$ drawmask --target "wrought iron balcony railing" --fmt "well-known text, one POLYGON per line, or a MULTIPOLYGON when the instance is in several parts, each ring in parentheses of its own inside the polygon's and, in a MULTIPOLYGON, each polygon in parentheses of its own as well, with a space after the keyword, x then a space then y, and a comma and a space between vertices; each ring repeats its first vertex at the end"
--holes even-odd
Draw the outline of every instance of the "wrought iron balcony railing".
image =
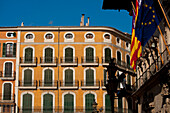
POLYGON ((60 60, 61 66, 77 66, 78 64, 78 57, 61 57, 60 60))
POLYGON ((57 89, 58 87, 58 81, 53 81, 55 80, 51 81, 45 81, 39 80, 39 88, 42 89, 47 89, 45 90, 52 89, 57 89))
POLYGON ((15 80, 16 74, 15 70, 14 72, 3 72, 3 74, 1 70, 0 73, 0 79, 3 80, 15 80))
POLYGON ((37 66, 38 59, 37 58, 37 57, 30 58, 20 57, 20 65, 23 66, 37 66))
POLYGON ((81 89, 100 89, 100 81, 99 80, 93 81, 86 81, 82 80, 81 83, 81 89))
POLYGON ((40 57, 40 65, 43 66, 57 66, 58 61, 57 57, 40 57))
POLYGON ((0 102, 7 102, 11 103, 12 101, 12 104, 15 100, 15 94, 0 94, 0 102))
POLYGON ((81 62, 83 66, 98 66, 99 64, 99 58, 97 57, 89 57, 83 56, 85 57, 81 57, 81 62))
POLYGON ((78 89, 79 87, 79 81, 78 80, 72 81, 67 81, 69 82, 60 80, 59 84, 60 82, 60 89, 78 89))
POLYGON ((19 79, 18 84, 19 89, 37 89, 37 83, 38 85, 37 80, 31 81, 26 81, 20 80, 19 79))

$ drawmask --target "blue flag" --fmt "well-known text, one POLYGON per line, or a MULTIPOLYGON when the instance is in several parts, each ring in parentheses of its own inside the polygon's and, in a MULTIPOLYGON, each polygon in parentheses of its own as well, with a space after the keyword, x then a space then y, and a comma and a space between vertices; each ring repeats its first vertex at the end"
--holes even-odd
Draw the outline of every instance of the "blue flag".
POLYGON ((142 5, 141 6, 138 10, 138 16, 136 24, 135 33, 135 34, 137 38, 141 43, 142 46, 146 46, 145 45, 154 33, 161 20, 162 16, 162 14, 159 6, 158 3, 152 0, 138 0, 142 3, 138 3, 142 5))

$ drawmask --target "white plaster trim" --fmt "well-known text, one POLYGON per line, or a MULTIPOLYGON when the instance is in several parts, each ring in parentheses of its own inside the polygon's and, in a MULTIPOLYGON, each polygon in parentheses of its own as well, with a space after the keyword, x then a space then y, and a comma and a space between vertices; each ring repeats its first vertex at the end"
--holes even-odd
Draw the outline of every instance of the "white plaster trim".
POLYGON ((103 36, 104 42, 106 42, 111 43, 112 41, 112 35, 109 33, 104 33, 103 36), (106 39, 104 36, 107 34, 110 35, 110 39, 106 39))
POLYGON ((7 36, 8 33, 16 33, 12 31, 9 32, 6 32, 6 37, 9 38, 13 38, 15 36, 10 36, 12 37, 7 36))
POLYGON ((4 43, 9 44, 11 43, 14 44, 14 42, 9 41, 4 43))
POLYGON ((64 35, 64 42, 74 42, 74 38, 75 36, 73 32, 66 32, 64 35), (68 34, 72 34, 73 36, 73 38, 69 39, 66 38, 67 33, 68 34))
POLYGON ((55 94, 52 92, 43 92, 41 95, 41 109, 43 113, 43 96, 46 94, 51 94, 53 97, 53 110, 55 107, 55 94))
POLYGON ((95 40, 94 41, 95 35, 93 32, 87 32, 84 34, 85 42, 94 42, 95 40), (88 39, 87 40, 86 35, 89 33, 93 34, 93 38, 92 39, 88 39))
POLYGON ((47 32, 44 34, 44 42, 54 42, 54 39, 55 35, 51 32, 47 32), (53 38, 51 39, 46 39, 45 36, 48 34, 52 34, 53 38))
POLYGON ((21 100, 20 101, 21 105, 20 103, 21 109, 22 111, 23 103, 23 96, 26 94, 31 94, 32 96, 32 111, 34 111, 34 93, 28 91, 26 92, 22 92, 21 95, 21 99, 20 97, 21 100))
POLYGON ((94 72, 94 85, 96 85, 96 69, 91 67, 88 67, 84 69, 84 86, 86 82, 86 72, 88 69, 92 69, 94 72))
POLYGON ((9 62, 12 63, 12 78, 14 75, 14 65, 13 61, 5 61, 3 65, 3 77, 5 77, 4 73, 5 75, 5 64, 9 62))
POLYGON ((116 38, 116 45, 120 47, 121 47, 121 38, 117 37, 116 38), (117 38, 119 38, 119 43, 117 42, 117 38))
POLYGON ((66 91, 68 92, 64 92, 62 95, 62 108, 64 111, 64 96, 67 94, 72 94, 74 97, 74 112, 76 109, 76 94, 74 92, 66 91))
POLYGON ((94 94, 96 103, 97 103, 97 94, 95 92, 91 91, 88 91, 84 93, 83 96, 83 105, 84 109, 83 109, 85 113, 85 95, 90 93, 93 94, 94 94))
POLYGON ((13 94, 13 83, 11 82, 3 82, 2 87, 2 98, 3 100, 4 91, 4 87, 5 83, 10 83, 11 85, 11 94, 14 99, 13 94))
POLYGON ((24 42, 34 42, 35 35, 33 34, 35 33, 29 32, 24 35, 24 40, 25 38, 24 42), (33 36, 33 38, 31 39, 27 39, 26 36, 27 35, 29 34, 32 34, 33 36))

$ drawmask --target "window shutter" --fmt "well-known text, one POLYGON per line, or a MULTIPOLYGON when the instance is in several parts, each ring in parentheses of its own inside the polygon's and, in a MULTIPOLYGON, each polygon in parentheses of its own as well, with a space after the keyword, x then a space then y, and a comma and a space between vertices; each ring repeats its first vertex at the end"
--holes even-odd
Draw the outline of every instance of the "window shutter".
POLYGON ((68 86, 73 86, 73 70, 69 69, 68 68, 65 72, 65 85, 68 86))
POLYGON ((16 43, 14 43, 13 46, 13 57, 16 57, 16 43))
POLYGON ((46 71, 45 69, 44 82, 44 86, 52 86, 52 70, 48 69, 46 71))
POLYGON ((5 57, 6 57, 6 48, 7 44, 5 43, 3 43, 3 52, 2 56, 5 57))
POLYGON ((4 85, 4 89, 3 100, 11 100, 11 84, 9 83, 5 83, 4 85))
POLYGON ((105 62, 108 63, 110 62, 111 56, 111 50, 108 48, 106 48, 105 51, 105 62))
POLYGON ((52 61, 53 53, 53 49, 49 48, 46 48, 45 51, 45 62, 47 63, 51 63, 52 61))
POLYGON ((25 94, 23 97, 23 101, 22 99, 23 103, 23 111, 30 113, 32 112, 32 95, 30 94, 25 94))
POLYGON ((74 96, 71 94, 66 94, 64 97, 64 112, 69 112, 69 113, 74 111, 74 96))
POLYGON ((90 93, 90 94, 85 95, 85 110, 89 112, 92 112, 93 108, 92 105, 94 101, 95 97, 94 95, 90 93))
POLYGON ((94 52, 93 48, 90 48, 90 47, 86 49, 86 62, 94 62, 94 52))
POLYGON ((5 62, 5 77, 12 77, 12 63, 11 62, 7 62, 6 64, 5 62))
POLYGON ((53 111, 53 96, 50 94, 45 94, 43 97, 43 113, 52 113, 53 111))
POLYGON ((71 48, 66 48, 65 51, 65 62, 73 62, 73 49, 71 48))
POLYGON ((94 86, 94 71, 92 69, 88 69, 87 71, 86 69, 86 86, 94 86))
POLYGON ((32 86, 32 70, 28 69, 24 71, 24 86, 32 86))
POLYGON ((105 97, 105 111, 111 111, 111 104, 110 95, 106 94, 105 97))

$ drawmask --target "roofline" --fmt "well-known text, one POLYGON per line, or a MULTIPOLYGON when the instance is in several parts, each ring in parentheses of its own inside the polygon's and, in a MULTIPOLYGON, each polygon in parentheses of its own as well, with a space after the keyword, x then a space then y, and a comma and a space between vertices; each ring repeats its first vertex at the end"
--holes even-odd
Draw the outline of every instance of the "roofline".
POLYGON ((100 26, 18 26, 16 27, 0 27, 0 31, 103 31, 111 33, 117 35, 121 38, 128 40, 130 40, 130 34, 126 33, 123 32, 116 29, 112 27, 100 26))

